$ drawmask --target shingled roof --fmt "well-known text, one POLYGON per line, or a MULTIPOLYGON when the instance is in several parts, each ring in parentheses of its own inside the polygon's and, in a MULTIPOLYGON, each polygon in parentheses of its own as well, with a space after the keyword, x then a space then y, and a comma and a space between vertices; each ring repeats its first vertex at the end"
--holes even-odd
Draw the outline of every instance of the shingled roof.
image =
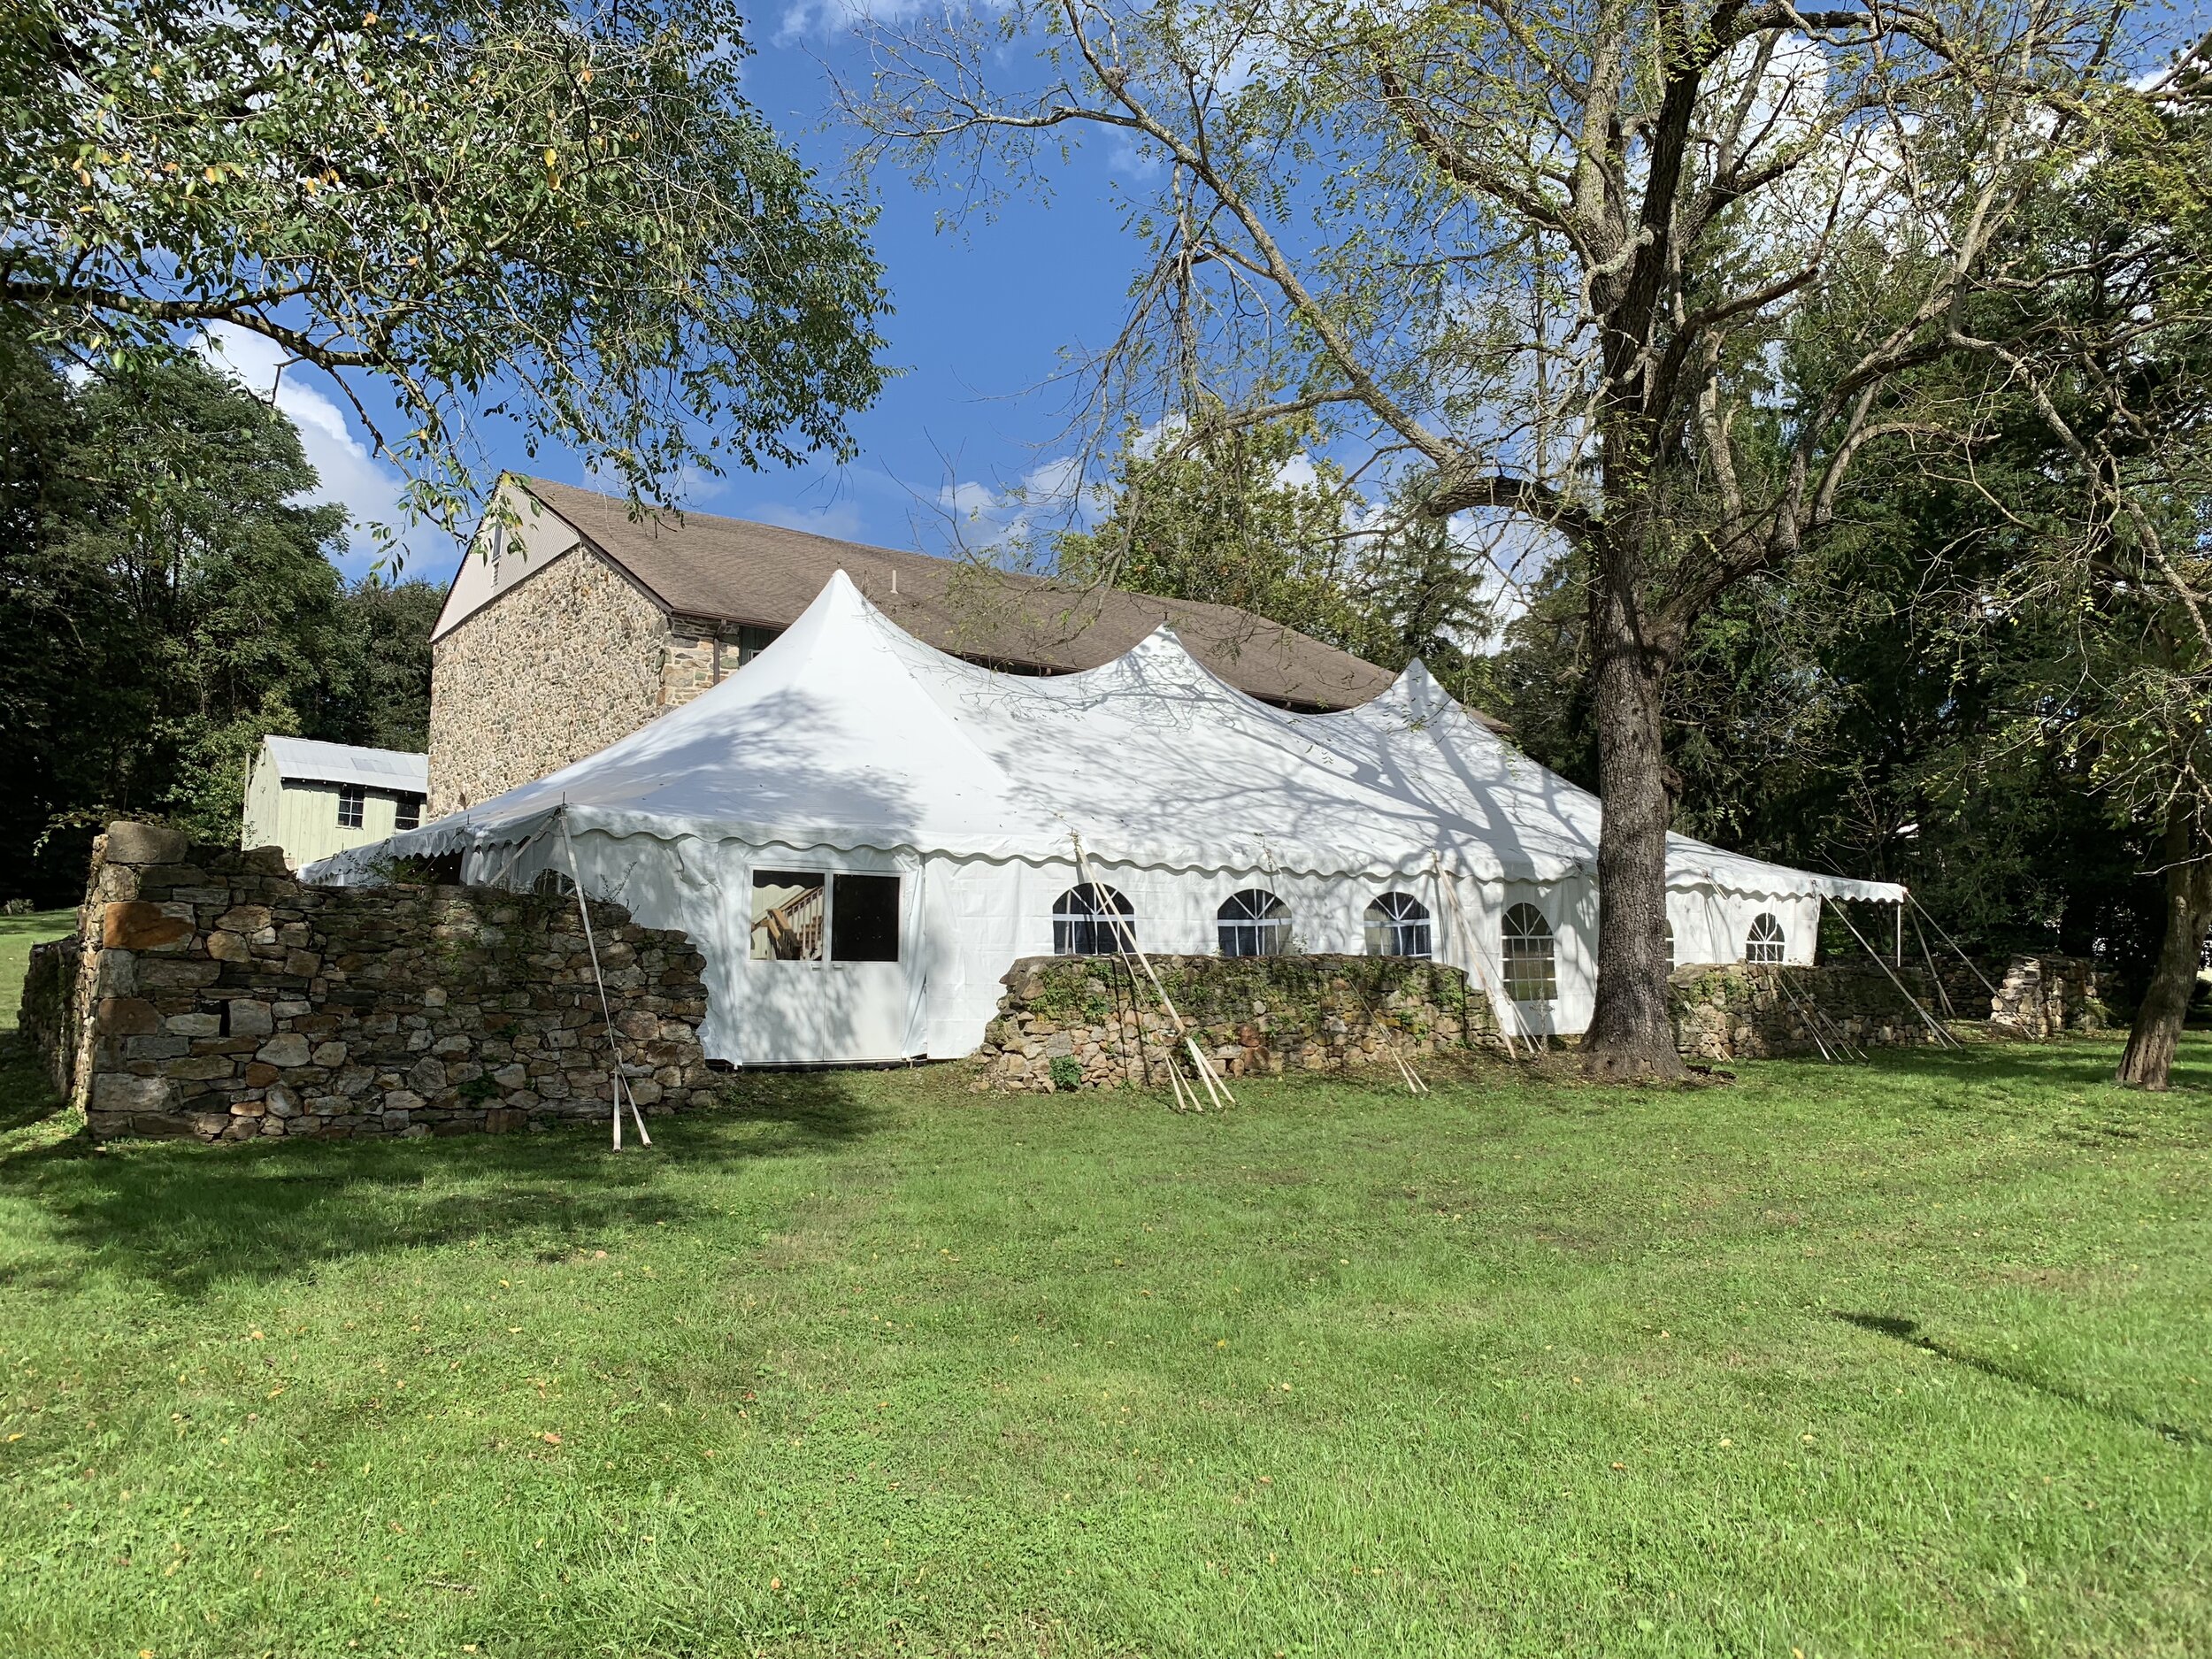
POLYGON ((1257 699, 1304 709, 1333 710, 1362 704, 1392 685, 1392 673, 1280 625, 1231 606, 1074 586, 911 552, 879 548, 763 524, 687 511, 682 518, 632 519, 623 500, 549 480, 527 478, 525 488, 676 616, 707 623, 782 628, 795 620, 840 568, 900 627, 940 649, 997 667, 1058 673, 1096 667, 1122 655, 1164 622, 1171 626, 1187 650, 1221 678, 1257 699))

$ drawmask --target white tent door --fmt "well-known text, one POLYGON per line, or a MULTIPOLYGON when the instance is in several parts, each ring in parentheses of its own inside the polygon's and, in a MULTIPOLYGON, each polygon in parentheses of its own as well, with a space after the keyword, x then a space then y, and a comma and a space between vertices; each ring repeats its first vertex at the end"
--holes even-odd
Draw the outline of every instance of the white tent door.
POLYGON ((896 1061, 910 1053, 910 1012, 918 1000, 920 966, 911 925, 918 910, 915 874, 810 869, 801 853, 785 867, 757 862, 750 874, 752 926, 743 974, 742 1053, 749 1065, 896 1061))

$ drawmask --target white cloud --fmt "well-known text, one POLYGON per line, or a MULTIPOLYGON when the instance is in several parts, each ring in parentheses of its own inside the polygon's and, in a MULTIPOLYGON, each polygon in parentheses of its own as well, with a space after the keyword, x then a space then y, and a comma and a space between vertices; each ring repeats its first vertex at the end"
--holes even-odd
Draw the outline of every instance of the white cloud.
POLYGON ((775 37, 780 45, 805 39, 823 37, 866 27, 903 24, 926 14, 947 12, 949 0, 796 0, 786 9, 775 37))
MULTIPOLYGON (((400 531, 425 528, 410 525, 400 502, 405 481, 396 469, 380 460, 354 433, 337 401, 306 380, 297 365, 287 368, 288 356, 266 338, 228 324, 216 323, 195 342, 201 355, 289 418, 298 432, 307 460, 318 474, 318 488, 299 498, 305 503, 335 503, 349 514, 348 554, 339 562, 349 575, 358 575, 385 553, 365 526, 375 522, 400 531)), ((405 575, 436 578, 444 572, 420 569, 423 546, 409 547, 410 537, 401 534, 405 575)), ((434 532, 414 538, 418 543, 442 546, 445 539, 434 532)))
POLYGON ((964 518, 976 517, 990 511, 1000 504, 1000 495, 989 487, 977 481, 954 481, 941 488, 938 493, 938 504, 948 512, 964 518))

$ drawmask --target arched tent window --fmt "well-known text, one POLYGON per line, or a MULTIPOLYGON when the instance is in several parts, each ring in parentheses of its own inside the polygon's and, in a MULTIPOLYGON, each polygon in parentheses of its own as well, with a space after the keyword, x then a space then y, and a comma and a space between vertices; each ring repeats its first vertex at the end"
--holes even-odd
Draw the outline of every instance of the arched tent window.
POLYGON ((1428 958, 1432 954, 1430 916, 1425 905, 1409 895, 1394 891, 1381 894, 1367 906, 1364 916, 1365 951, 1370 956, 1428 958))
POLYGON ((1751 964, 1780 964, 1786 960, 1786 941, 1783 929, 1775 916, 1763 911, 1753 919, 1747 933, 1745 949, 1745 960, 1751 964))
POLYGON ((1502 919, 1503 978, 1506 995, 1517 1002, 1548 1002, 1556 1000, 1555 941, 1551 926, 1535 905, 1518 902, 1507 910, 1502 919))
POLYGON ((1053 910, 1053 947, 1056 956, 1101 956, 1134 949, 1133 910, 1128 900, 1116 889, 1103 884, 1081 883, 1062 894, 1053 910))
POLYGON ((531 884, 531 890, 539 896, 549 898, 562 898, 572 896, 575 891, 575 885, 572 878, 565 872, 550 866, 539 871, 531 884))
POLYGON ((1676 933, 1671 917, 1663 920, 1664 939, 1671 969, 1679 965, 1676 933))
POLYGON ((1290 910, 1279 897, 1265 889, 1239 890, 1222 903, 1217 913, 1220 955, 1234 957, 1284 955, 1287 950, 1291 925, 1290 910))

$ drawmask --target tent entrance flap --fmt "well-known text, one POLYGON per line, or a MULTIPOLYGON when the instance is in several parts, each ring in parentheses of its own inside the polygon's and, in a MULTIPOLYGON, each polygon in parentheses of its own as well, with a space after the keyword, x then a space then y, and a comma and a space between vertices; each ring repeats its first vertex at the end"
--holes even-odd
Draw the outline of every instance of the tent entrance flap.
POLYGON ((897 1060, 909 1055, 915 977, 920 971, 912 924, 918 910, 911 874, 812 867, 803 853, 775 864, 756 864, 749 872, 750 941, 741 973, 745 1060, 755 1064, 834 1064, 897 1060))

